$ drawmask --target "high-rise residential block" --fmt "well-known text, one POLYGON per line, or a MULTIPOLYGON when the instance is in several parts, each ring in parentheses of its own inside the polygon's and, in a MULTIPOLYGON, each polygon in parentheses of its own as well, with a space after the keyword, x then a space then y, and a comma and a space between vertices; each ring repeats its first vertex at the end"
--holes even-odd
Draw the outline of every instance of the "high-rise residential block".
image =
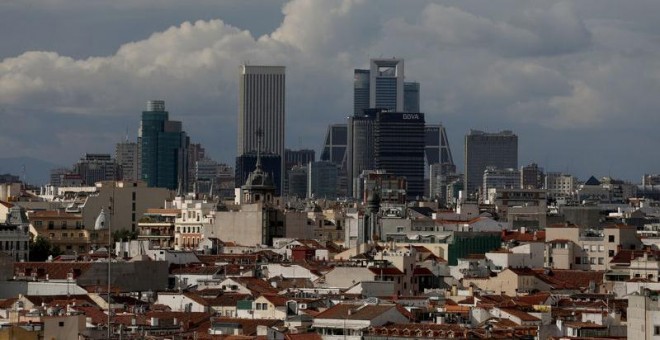
POLYGON ((465 136, 464 183, 464 189, 467 195, 474 194, 482 184, 484 171, 490 166, 498 168, 518 168, 518 136, 507 130, 496 133, 489 133, 477 130, 472 130, 465 136))
POLYGON ((182 122, 169 120, 169 114, 165 109, 165 102, 157 99, 147 102, 147 110, 142 112, 142 120, 138 138, 141 152, 141 178, 151 187, 160 187, 175 190, 179 185, 185 189, 188 184, 188 153, 189 139, 187 135, 182 129, 182 122))
POLYGON ((425 143, 424 128, 425 122, 423 113, 413 113, 391 112, 384 111, 377 114, 374 131, 375 139, 375 168, 397 176, 404 176, 408 182, 407 193, 408 198, 422 197, 424 193, 424 147, 425 143))

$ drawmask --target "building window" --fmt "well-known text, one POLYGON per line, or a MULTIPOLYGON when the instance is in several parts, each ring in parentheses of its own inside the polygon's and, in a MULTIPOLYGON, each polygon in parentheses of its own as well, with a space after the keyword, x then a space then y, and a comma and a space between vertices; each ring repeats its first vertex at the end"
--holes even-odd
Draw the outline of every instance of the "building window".
POLYGON ((590 260, 590 264, 594 265, 595 263, 596 265, 596 259, 595 257, 591 257, 590 260))
POLYGON ((660 326, 656 325, 654 327, 654 335, 660 335, 660 326))
POLYGON ((611 243, 615 243, 615 236, 613 235, 609 235, 608 238, 608 242, 611 243))
POLYGON ((581 257, 575 257, 575 264, 581 264, 581 257))
POLYGON ((600 257, 598 259, 598 263, 599 265, 603 265, 604 263, 604 258, 600 257))
POLYGON ((604 252, 605 248, 604 245, 599 245, 598 247, 598 251, 600 252, 604 252))
POLYGON ((609 250, 608 252, 608 256, 610 257, 614 257, 615 255, 615 251, 613 250, 609 250))

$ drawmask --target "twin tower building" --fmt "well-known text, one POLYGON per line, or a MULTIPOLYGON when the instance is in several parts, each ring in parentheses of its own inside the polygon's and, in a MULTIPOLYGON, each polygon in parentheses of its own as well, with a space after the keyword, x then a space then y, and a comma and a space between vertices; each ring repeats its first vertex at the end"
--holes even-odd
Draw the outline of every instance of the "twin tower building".
MULTIPOLYGON (((339 176, 346 179, 338 184, 345 183, 342 194, 360 198, 365 194, 360 184, 362 172, 373 170, 404 178, 407 183, 406 195, 409 199, 425 195, 424 169, 426 164, 446 163, 453 167, 453 161, 445 133, 441 125, 426 125, 424 114, 420 112, 420 83, 404 81, 404 59, 371 59, 369 69, 355 69, 354 74, 354 98, 353 113, 345 124, 334 124, 329 127, 320 161, 333 162, 337 167, 339 176)), ((267 155, 272 155, 272 164, 268 167, 273 175, 278 193, 282 194, 286 171, 284 167, 285 117, 285 66, 264 66, 242 65, 240 69, 237 165, 237 182, 254 168, 254 155, 258 149, 263 154, 262 163, 269 161, 267 155)))

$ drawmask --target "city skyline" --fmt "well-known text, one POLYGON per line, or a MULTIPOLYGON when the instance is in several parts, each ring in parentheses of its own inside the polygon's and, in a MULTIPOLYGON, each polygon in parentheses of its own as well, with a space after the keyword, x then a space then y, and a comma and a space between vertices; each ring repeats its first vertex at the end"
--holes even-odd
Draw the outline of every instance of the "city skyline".
MULTIPOLYGON (((68 0, 48 4, 36 12, 30 10, 30 2, 4 4, 0 20, 16 30, 3 30, 4 46, 0 48, 0 120, 18 123, 18 127, 6 130, 0 140, 6 147, 0 157, 32 157, 62 165, 71 164, 84 153, 112 153, 115 144, 124 139, 128 127, 133 141, 143 102, 156 97, 165 100, 173 117, 183 122, 192 139, 205 145, 211 158, 231 165, 236 148, 237 66, 243 63, 287 66, 287 121, 285 146, 292 149, 311 148, 320 153, 326 126, 343 122, 352 112, 352 70, 367 67, 370 57, 406 59, 406 81, 420 82, 420 105, 428 123, 442 123, 454 148, 462 147, 462 138, 471 128, 492 131, 510 129, 520 137, 520 165, 535 162, 547 170, 569 172, 584 180, 593 174, 638 181, 644 173, 658 173, 660 161, 651 156, 660 140, 653 128, 660 120, 655 111, 660 104, 654 95, 660 83, 656 76, 658 48, 653 42, 660 28, 646 13, 655 13, 660 4, 652 2, 631 2, 614 11, 609 1, 531 3, 516 7, 510 2, 494 5, 471 2, 416 2, 405 5, 393 2, 349 4, 295 1, 253 5, 194 3, 183 11, 177 4, 161 4, 164 15, 158 24, 121 19, 111 25, 95 27, 80 18, 118 18, 127 13, 139 14, 149 9, 149 0, 132 5, 118 4, 105 12, 107 4, 81 4, 68 0), (58 28, 47 33, 41 26, 26 27, 14 18, 37 18, 45 13, 55 15, 58 28), (316 13, 330 13, 319 23, 316 13)), ((461 152, 454 152, 455 164, 463 164, 461 152)))

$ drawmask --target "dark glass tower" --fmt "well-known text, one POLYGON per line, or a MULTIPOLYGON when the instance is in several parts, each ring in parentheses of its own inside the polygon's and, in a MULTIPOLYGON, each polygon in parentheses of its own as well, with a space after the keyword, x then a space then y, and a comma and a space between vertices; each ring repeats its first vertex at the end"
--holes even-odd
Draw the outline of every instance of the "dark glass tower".
POLYGON ((180 183, 182 188, 186 188, 188 182, 187 163, 189 138, 182 129, 181 121, 170 121, 168 113, 165 109, 164 101, 155 100, 148 102, 146 111, 142 111, 142 117, 139 140, 141 155, 141 170, 142 179, 151 187, 161 187, 175 190, 180 183))
POLYGON ((404 82, 404 112, 409 112, 413 113, 420 112, 420 84, 417 82, 404 82))
POLYGON ((465 136, 465 144, 464 189, 467 195, 474 194, 482 184, 485 169, 490 166, 502 169, 518 167, 518 136, 507 130, 496 133, 489 133, 477 130, 471 130, 469 134, 465 136))
POLYGON ((378 112, 376 119, 374 131, 375 139, 375 168, 397 176, 405 176, 408 184, 406 192, 408 199, 424 196, 424 159, 425 137, 424 132, 425 122, 424 113, 378 112))
POLYGON ((362 115, 364 110, 369 108, 370 98, 370 70, 366 69, 354 69, 354 115, 362 115))

